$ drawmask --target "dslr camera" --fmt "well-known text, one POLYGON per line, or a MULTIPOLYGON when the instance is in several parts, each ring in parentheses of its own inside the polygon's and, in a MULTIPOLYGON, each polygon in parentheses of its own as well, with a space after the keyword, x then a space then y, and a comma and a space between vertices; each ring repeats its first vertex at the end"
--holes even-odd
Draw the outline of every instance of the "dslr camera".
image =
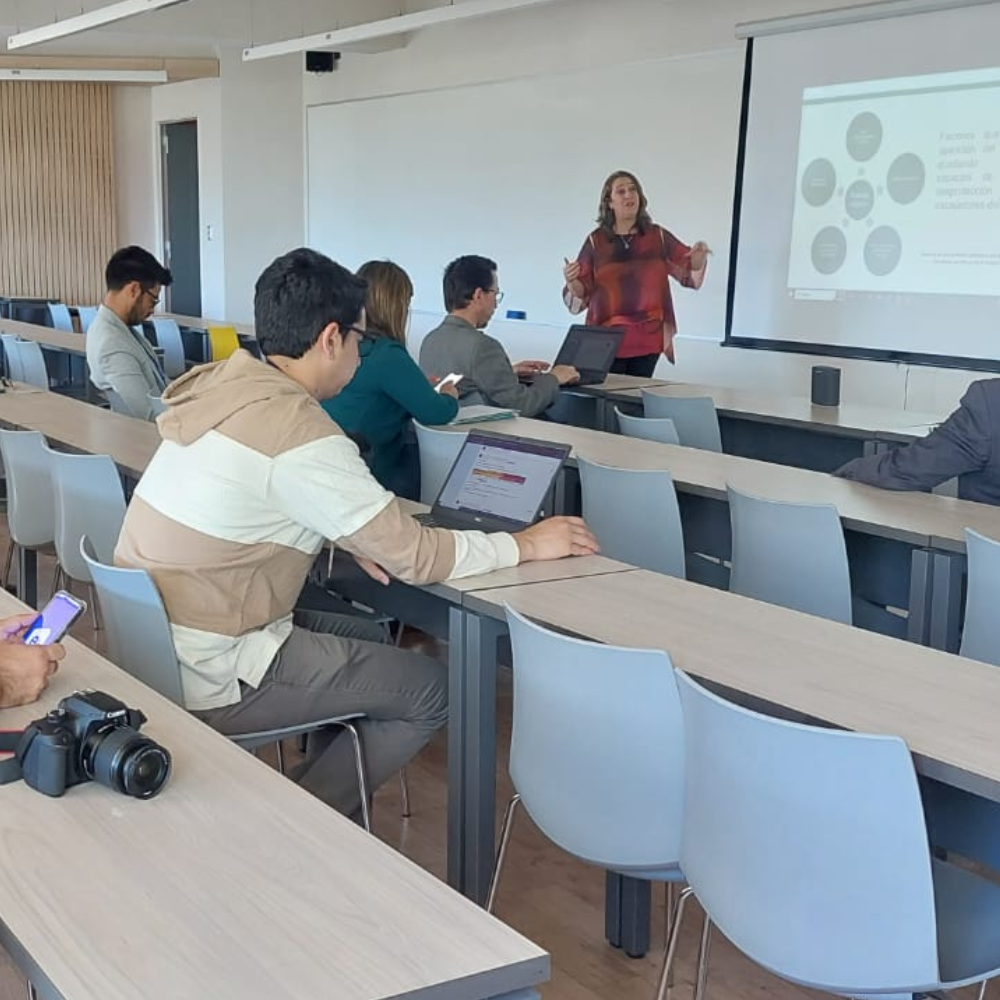
POLYGON ((68 787, 92 780, 124 794, 140 798, 150 798, 160 791, 170 775, 171 757, 167 750, 138 732, 147 717, 102 691, 79 691, 60 701, 58 707, 43 718, 33 722, 23 731, 16 753, 25 783, 48 796, 62 796, 68 787))

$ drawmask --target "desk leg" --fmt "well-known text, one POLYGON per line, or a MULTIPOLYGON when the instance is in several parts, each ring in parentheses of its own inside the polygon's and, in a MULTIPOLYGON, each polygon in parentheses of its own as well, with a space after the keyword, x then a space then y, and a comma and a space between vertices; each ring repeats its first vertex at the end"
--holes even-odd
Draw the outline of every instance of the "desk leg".
POLYGON ((926 549, 913 549, 911 557, 910 593, 908 609, 907 637, 909 641, 924 645, 929 644, 930 620, 933 592, 933 559, 934 553, 926 549))
POLYGON ((612 946, 622 948, 629 957, 640 958, 648 952, 650 940, 650 923, 651 889, 649 881, 631 878, 609 871, 606 876, 606 907, 605 911, 606 937, 612 946))
POLYGON ((449 638, 449 712, 448 883, 478 903, 484 903, 494 862, 495 841, 496 747, 496 651, 498 638, 506 631, 506 624, 451 608, 449 638))
POLYGON ((37 590, 37 553, 33 550, 27 549, 22 546, 18 547, 19 556, 18 597, 30 607, 34 608, 38 607, 37 590))
POLYGON ((929 646, 950 652, 958 652, 960 640, 960 621, 962 586, 965 569, 965 556, 960 554, 934 551, 932 569, 932 594, 929 633, 929 646))

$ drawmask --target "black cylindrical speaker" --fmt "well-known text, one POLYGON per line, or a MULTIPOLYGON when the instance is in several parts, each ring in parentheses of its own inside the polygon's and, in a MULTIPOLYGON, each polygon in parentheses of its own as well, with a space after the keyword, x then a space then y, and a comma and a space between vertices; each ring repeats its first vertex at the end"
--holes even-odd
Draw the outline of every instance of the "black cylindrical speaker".
POLYGON ((813 366, 812 371, 811 400, 813 404, 827 406, 838 406, 840 401, 840 387, 841 369, 828 366, 813 366))

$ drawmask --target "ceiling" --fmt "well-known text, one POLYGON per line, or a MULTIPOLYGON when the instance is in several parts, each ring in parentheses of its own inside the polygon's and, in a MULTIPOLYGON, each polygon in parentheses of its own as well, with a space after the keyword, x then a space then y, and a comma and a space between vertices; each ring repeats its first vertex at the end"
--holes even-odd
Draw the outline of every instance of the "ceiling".
MULTIPOLYGON (((441 0, 288 0, 279 4, 271 0, 190 0, 179 5, 124 20, 115 24, 18 51, 17 55, 142 56, 217 57, 221 47, 239 48, 324 31, 441 5, 441 0)), ((0 0, 0 53, 5 52, 7 35, 106 6, 113 0, 0 0)))

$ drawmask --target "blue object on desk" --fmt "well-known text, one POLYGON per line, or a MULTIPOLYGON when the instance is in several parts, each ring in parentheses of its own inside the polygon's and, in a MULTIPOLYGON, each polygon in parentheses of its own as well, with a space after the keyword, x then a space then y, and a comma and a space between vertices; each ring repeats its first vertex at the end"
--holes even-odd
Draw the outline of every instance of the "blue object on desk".
POLYGON ((506 318, 513 320, 526 320, 526 311, 520 310, 508 309, 506 312, 506 318))

